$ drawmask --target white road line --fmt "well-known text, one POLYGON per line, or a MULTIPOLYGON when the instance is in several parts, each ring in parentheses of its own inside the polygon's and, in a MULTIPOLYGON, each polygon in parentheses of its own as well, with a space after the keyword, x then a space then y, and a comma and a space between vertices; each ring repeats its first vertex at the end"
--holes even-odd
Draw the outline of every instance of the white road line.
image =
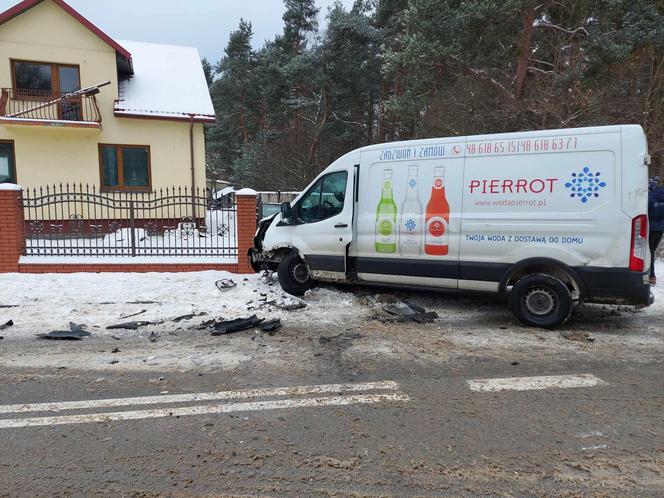
POLYGON ((590 374, 585 374, 581 375, 540 376, 536 377, 505 378, 472 380, 467 380, 468 385, 472 391, 481 392, 496 392, 506 390, 524 391, 531 390, 540 390, 554 388, 567 388, 590 387, 607 384, 604 381, 590 374))
POLYGON ((55 412, 70 410, 108 408, 157 404, 182 403, 236 399, 243 399, 265 397, 292 396, 312 394, 323 394, 366 391, 375 390, 395 390, 399 388, 399 384, 391 381, 345 384, 315 385, 245 390, 241 391, 228 391, 201 393, 124 398, 43 403, 4 405, 0 407, 0 414, 50 411, 55 412))
POLYGON ((119 421, 135 420, 149 418, 164 418, 168 417, 202 415, 252 411, 349 405, 354 404, 371 404, 390 401, 399 402, 409 401, 409 397, 402 394, 388 394, 359 395, 345 396, 335 396, 316 398, 290 399, 267 401, 222 404, 172 408, 163 408, 148 410, 60 416, 16 419, 0 420, 0 429, 33 427, 119 421))

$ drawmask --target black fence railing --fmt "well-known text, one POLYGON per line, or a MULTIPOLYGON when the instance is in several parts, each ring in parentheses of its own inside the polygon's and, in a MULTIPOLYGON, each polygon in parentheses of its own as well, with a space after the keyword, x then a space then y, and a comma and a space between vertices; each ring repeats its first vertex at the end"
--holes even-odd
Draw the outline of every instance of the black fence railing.
POLYGON ((101 123, 101 114, 94 94, 71 94, 46 91, 2 88, 0 92, 0 117, 31 120, 92 122, 101 123))
POLYGON ((223 205, 213 200, 204 190, 176 187, 146 193, 138 192, 100 192, 94 187, 79 185, 58 185, 23 191, 26 243, 25 256, 119 257, 178 257, 237 258, 236 205, 231 195, 223 205))

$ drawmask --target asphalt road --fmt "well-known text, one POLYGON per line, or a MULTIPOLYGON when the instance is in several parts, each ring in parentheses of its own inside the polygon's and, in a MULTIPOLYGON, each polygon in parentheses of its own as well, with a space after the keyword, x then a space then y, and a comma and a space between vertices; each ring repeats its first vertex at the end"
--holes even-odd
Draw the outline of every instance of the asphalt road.
POLYGON ((664 387, 662 381, 662 356, 658 353, 638 362, 621 355, 610 356, 560 349, 533 356, 463 354, 440 363, 422 363, 408 357, 387 357, 381 361, 347 363, 340 354, 325 355, 323 342, 310 351, 319 368, 270 368, 269 362, 245 362, 237 368, 182 369, 178 371, 80 370, 75 367, 1 368, 0 377, 0 496, 380 496, 664 496, 664 387), (473 384, 467 381, 516 377, 522 380, 473 384), (76 401, 81 403, 42 406, 33 404, 76 401), (561 379, 531 379, 556 375, 561 379))

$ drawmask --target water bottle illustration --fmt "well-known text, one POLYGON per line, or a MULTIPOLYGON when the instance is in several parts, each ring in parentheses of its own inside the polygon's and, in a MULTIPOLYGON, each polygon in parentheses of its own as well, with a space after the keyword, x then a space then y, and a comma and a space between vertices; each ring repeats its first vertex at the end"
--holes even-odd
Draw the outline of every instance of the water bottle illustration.
POLYGON ((430 200, 426 207, 425 216, 426 223, 425 232, 425 252, 429 255, 436 255, 441 256, 448 255, 449 251, 449 233, 450 207, 445 194, 445 167, 436 167, 434 170, 434 181, 430 200))
POLYGON ((377 211, 375 235, 375 244, 376 252, 381 253, 395 253, 397 248, 396 226, 397 218, 397 207, 393 197, 393 192, 392 169, 385 169, 384 174, 381 199, 377 207, 377 211))
POLYGON ((401 212, 399 230, 399 250, 401 255, 406 256, 417 256, 421 255, 422 247, 422 236, 423 212, 418 193, 419 186, 417 165, 410 165, 408 171, 408 178, 406 196, 401 212))

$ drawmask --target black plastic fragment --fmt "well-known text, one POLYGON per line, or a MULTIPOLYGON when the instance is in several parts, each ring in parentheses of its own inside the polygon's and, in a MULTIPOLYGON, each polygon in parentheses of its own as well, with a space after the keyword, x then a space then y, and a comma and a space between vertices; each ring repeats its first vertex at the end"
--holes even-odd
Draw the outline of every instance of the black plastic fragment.
POLYGON ((187 321, 192 319, 198 316, 204 316, 208 314, 204 312, 200 312, 202 313, 193 313, 184 315, 177 317, 172 320, 173 322, 178 323, 182 321, 187 321))
POLYGON ((13 320, 10 320, 4 324, 0 325, 0 331, 1 331, 13 326, 14 324, 13 320))
POLYGON ((138 330, 139 327, 150 325, 150 322, 142 321, 135 321, 113 325, 107 327, 107 330, 116 330, 120 329, 129 330, 138 330))
POLYGON ((267 321, 266 321, 262 323, 260 327, 261 331, 268 332, 273 332, 281 328, 283 325, 280 319, 275 319, 267 321))
POLYGON ((210 334, 214 336, 218 336, 249 329, 258 325, 264 321, 263 319, 258 319, 256 315, 253 316, 229 321, 221 321, 214 324, 215 331, 210 334))
POLYGON ((47 340, 62 340, 77 341, 92 335, 86 331, 75 331, 77 332, 71 331, 54 331, 47 334, 37 334, 37 337, 47 340))

